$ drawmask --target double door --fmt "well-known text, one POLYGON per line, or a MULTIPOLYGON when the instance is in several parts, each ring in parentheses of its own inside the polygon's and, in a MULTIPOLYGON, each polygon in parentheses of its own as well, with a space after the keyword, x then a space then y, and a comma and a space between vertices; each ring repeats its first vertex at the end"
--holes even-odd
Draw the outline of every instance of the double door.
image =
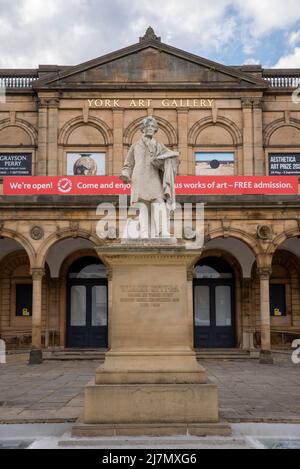
POLYGON ((195 332, 195 348, 233 348, 236 346, 235 331, 234 299, 234 287, 232 281, 220 280, 194 280, 194 310, 195 332))
POLYGON ((108 342, 108 290, 107 281, 103 279, 91 280, 84 280, 77 279, 69 283, 68 290, 67 347, 72 348, 107 348, 108 342))

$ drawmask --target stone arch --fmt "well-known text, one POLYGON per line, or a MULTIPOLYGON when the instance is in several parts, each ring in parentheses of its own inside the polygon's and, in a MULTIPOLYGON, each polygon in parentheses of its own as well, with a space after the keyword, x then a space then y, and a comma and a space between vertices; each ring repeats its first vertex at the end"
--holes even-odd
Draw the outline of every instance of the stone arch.
POLYGON ((18 252, 17 250, 17 252, 13 252, 7 255, 0 263, 0 278, 2 278, 11 277, 13 273, 17 268, 26 265, 27 267, 27 264, 30 271, 30 262, 27 254, 22 251, 18 252))
POLYGON ((11 239, 19 243, 23 248, 26 252, 28 256, 31 268, 35 267, 36 254, 34 249, 30 242, 22 235, 14 231, 3 228, 0 232, 1 237, 11 239))
MULTIPOLYGON (((176 131, 174 127, 168 121, 161 117, 154 116, 157 121, 159 125, 161 130, 163 131, 166 136, 168 140, 168 145, 175 148, 178 144, 178 136, 176 131)), ((135 120, 125 129, 124 136, 124 144, 129 146, 133 144, 133 140, 135 135, 138 131, 140 127, 142 120, 149 116, 144 116, 135 120)))
POLYGON ((275 264, 278 265, 285 267, 289 272, 291 276, 296 274, 300 277, 300 261, 295 254, 291 253, 291 252, 284 249, 278 249, 275 253, 273 257, 273 263, 277 263, 275 264))
POLYGON ((0 122, 0 137, 1 135, 1 131, 11 128, 16 128, 20 129, 28 136, 29 140, 31 146, 36 147, 37 145, 38 136, 37 131, 33 125, 32 125, 28 122, 21 119, 15 119, 17 120, 13 123, 8 119, 7 119, 0 122))
POLYGON ((291 229, 282 233, 276 237, 270 245, 267 251, 267 254, 272 257, 273 257, 275 253, 286 240, 293 238, 299 238, 300 236, 300 227, 298 228, 291 229))
POLYGON ((271 144, 271 140, 273 136, 277 131, 286 127, 289 127, 293 129, 297 129, 299 132, 299 145, 300 143, 300 120, 292 118, 287 122, 284 118, 282 118, 274 121, 267 126, 264 132, 264 146, 268 148, 271 144))
POLYGON ((256 238, 243 231, 234 228, 230 228, 229 232, 226 234, 223 228, 221 228, 214 230, 210 231, 206 238, 206 242, 214 239, 221 238, 226 238, 224 237, 230 238, 237 239, 245 243, 253 252, 256 257, 263 253, 262 252, 260 246, 256 238))
POLYGON ((94 257, 99 260, 99 257, 98 257, 96 252, 92 249, 85 249, 77 251, 76 251, 72 253, 68 256, 64 260, 61 266, 59 276, 60 279, 65 279, 70 268, 76 261, 84 257, 94 257))
POLYGON ((241 132, 237 125, 231 120, 220 115, 215 123, 211 117, 207 117, 200 120, 193 125, 189 132, 188 137, 188 145, 197 145, 198 138, 202 131, 203 131, 209 127, 213 126, 217 126, 221 127, 227 131, 231 135, 232 141, 234 146, 238 147, 243 145, 243 137, 241 132))
POLYGON ((40 268, 44 266, 50 249, 56 244, 61 241, 70 238, 80 238, 91 241, 95 246, 100 246, 104 241, 97 237, 97 235, 93 234, 89 231, 81 229, 80 228, 75 232, 68 228, 67 228, 51 235, 45 240, 43 244, 40 248, 37 254, 37 264, 40 268))
MULTIPOLYGON (((28 264, 29 271, 28 275, 31 276, 30 271, 31 267, 30 260, 27 254, 23 251, 17 251, 10 253, 4 257, 0 263, 0 278, 4 277, 10 277, 14 272, 17 268, 28 264)), ((48 266, 46 262, 45 266, 46 276, 49 276, 50 271, 48 266)))
POLYGON ((103 139, 104 145, 112 145, 113 141, 113 134, 110 128, 105 122, 98 118, 90 116, 86 123, 82 117, 77 117, 69 121, 64 125, 59 134, 58 143, 59 145, 64 146, 68 145, 69 137, 70 139, 71 134, 79 128, 83 126, 89 126, 97 130, 101 135, 103 139))
MULTIPOLYGON (((271 324, 272 336, 272 346, 278 343, 281 343, 282 338, 281 334, 276 337, 276 329, 283 330, 289 330, 295 322, 300 323, 300 311, 299 307, 300 303, 300 262, 298 257, 289 251, 284 249, 278 249, 274 254, 270 265, 272 269, 270 277, 270 285, 279 283, 286 285, 286 315, 279 318, 274 318, 271 324), (285 269, 281 271, 277 269, 281 267, 285 269)), ((257 263, 255 263, 253 267, 252 276, 252 282, 251 286, 252 290, 252 307, 255 312, 257 342, 260 343, 261 338, 260 323, 261 319, 260 314, 260 298, 259 277, 257 267, 257 263)))
POLYGON ((236 278, 241 279, 243 278, 243 274, 242 267, 237 258, 230 253, 225 250, 221 249, 206 249, 208 250, 204 250, 202 256, 201 255, 200 261, 208 257, 216 257, 223 258, 233 269, 236 275, 236 278))

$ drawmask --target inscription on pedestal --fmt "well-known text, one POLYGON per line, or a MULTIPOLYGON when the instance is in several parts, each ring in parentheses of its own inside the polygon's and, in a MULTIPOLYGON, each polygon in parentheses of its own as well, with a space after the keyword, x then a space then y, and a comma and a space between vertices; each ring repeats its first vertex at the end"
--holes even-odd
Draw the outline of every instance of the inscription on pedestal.
POLYGON ((121 295, 120 300, 121 303, 133 303, 145 308, 159 308, 166 303, 170 304, 179 303, 180 301, 180 290, 178 286, 171 285, 153 286, 140 285, 138 286, 125 286, 120 287, 121 291, 121 295))

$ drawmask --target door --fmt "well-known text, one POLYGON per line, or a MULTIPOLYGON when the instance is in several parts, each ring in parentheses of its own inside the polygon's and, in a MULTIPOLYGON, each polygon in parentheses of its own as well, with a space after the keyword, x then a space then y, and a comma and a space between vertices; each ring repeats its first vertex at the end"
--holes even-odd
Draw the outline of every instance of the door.
POLYGON ((217 258, 207 258, 198 265, 196 269, 196 274, 197 278, 194 281, 194 313, 195 335, 195 348, 232 348, 236 346, 235 331, 234 296, 234 275, 229 265, 221 259, 217 258))
POLYGON ((68 289, 67 336, 67 348, 107 348, 108 344, 108 290, 105 267, 96 259, 90 258, 86 258, 74 264, 69 272, 68 289))

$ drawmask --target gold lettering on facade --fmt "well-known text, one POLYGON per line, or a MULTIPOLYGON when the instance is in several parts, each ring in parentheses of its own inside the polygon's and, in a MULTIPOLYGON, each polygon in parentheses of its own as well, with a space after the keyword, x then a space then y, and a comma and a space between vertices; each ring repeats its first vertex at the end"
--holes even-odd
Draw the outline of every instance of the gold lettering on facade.
POLYGON ((91 108, 103 108, 110 109, 123 107, 124 108, 133 108, 135 109, 140 108, 149 109, 153 107, 159 107, 175 109, 186 108, 209 108, 213 107, 214 101, 213 99, 164 99, 160 100, 146 99, 134 99, 128 100, 119 98, 109 99, 110 98, 104 99, 99 98, 97 99, 88 99, 88 106, 91 108))

